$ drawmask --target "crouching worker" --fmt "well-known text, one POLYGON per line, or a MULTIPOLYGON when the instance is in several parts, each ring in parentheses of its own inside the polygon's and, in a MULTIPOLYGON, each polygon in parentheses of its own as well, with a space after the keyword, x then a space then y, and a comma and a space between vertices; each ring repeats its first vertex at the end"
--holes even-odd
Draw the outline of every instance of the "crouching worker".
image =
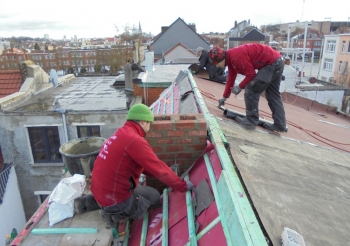
POLYGON ((189 181, 185 181, 181 179, 163 162, 156 156, 151 147, 144 138, 149 130, 154 118, 152 111, 145 104, 137 104, 131 107, 127 115, 127 120, 123 127, 119 128, 104 144, 101 148, 98 156, 96 159, 92 173, 91 186, 91 191, 94 198, 101 207, 101 216, 109 226, 117 226, 119 221, 127 218, 136 219, 141 219, 146 212, 153 207, 160 205, 160 195, 158 191, 151 187, 139 185, 139 179, 142 172, 146 175, 153 176, 166 185, 171 187, 174 191, 185 192, 193 188, 193 184, 189 181))

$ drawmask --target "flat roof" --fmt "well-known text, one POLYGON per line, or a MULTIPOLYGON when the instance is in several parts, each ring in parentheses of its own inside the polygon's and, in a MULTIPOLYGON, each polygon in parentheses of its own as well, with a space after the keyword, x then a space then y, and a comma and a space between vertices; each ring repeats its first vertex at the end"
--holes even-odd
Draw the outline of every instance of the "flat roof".
POLYGON ((127 108, 128 92, 124 91, 124 87, 114 87, 112 86, 115 81, 115 76, 105 76, 95 77, 76 77, 69 81, 58 85, 57 87, 52 87, 38 93, 34 96, 22 103, 16 110, 27 111, 39 111, 46 110, 48 111, 56 109, 79 111, 105 111, 126 110, 127 108))

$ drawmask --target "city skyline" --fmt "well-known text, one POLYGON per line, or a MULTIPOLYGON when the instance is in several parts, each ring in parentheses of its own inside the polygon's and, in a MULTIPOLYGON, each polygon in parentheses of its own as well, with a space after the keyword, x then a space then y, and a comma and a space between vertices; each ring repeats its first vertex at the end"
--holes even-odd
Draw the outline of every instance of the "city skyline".
POLYGON ((34 38, 43 38, 45 34, 54 39, 62 39, 65 35, 68 40, 75 36, 79 38, 100 38, 111 37, 123 33, 126 26, 138 28, 140 23, 143 32, 155 35, 159 34, 162 26, 169 26, 180 16, 187 24, 194 23, 199 34, 213 32, 228 32, 234 25, 235 21, 240 22, 246 20, 258 27, 262 25, 285 23, 298 21, 349 21, 350 15, 347 11, 347 0, 337 0, 338 8, 333 5, 330 9, 328 3, 311 0, 282 1, 274 0, 263 2, 256 0, 247 0, 236 5, 231 1, 224 0, 221 5, 215 5, 208 1, 196 2, 187 2, 180 0, 176 4, 169 5, 168 1, 153 0, 146 3, 135 0, 131 5, 126 2, 109 1, 103 5, 92 1, 72 1, 62 0, 59 5, 49 6, 46 1, 39 0, 29 5, 22 0, 13 0, 10 5, 2 5, 0 12, 0 37, 26 36, 34 38))

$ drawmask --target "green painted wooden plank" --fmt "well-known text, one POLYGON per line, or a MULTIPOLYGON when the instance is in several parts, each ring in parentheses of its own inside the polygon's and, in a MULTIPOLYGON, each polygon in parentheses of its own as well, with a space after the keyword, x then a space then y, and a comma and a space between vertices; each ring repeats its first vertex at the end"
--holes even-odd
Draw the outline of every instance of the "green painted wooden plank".
POLYGON ((168 246, 168 201, 168 189, 164 189, 163 192, 163 200, 162 223, 162 246, 168 246))
MULTIPOLYGON (((191 194, 192 196, 192 191, 187 191, 186 194, 187 215, 188 224, 189 236, 190 245, 193 246, 197 246, 196 232, 195 227, 195 221, 194 210, 192 200, 191 194)), ((183 179, 187 181, 189 180, 189 179, 188 175, 183 179)))
POLYGON ((33 234, 88 234, 97 233, 97 228, 37 228, 39 229, 34 229, 30 232, 33 234))
POLYGON ((130 230, 129 226, 130 220, 131 219, 128 219, 126 224, 125 231, 125 236, 123 244, 123 246, 127 246, 128 245, 130 230))
MULTIPOLYGON (((217 217, 200 232, 198 233, 196 237, 197 241, 200 239, 207 233, 216 225, 220 222, 220 217, 217 217)), ((190 242, 189 242, 184 246, 190 246, 190 242)))
POLYGON ((207 128, 209 136, 213 136, 211 135, 215 133, 214 132, 220 136, 222 142, 226 145, 228 144, 228 143, 217 122, 215 119, 215 116, 212 115, 207 108, 204 100, 193 78, 193 76, 190 70, 188 70, 188 74, 190 79, 190 82, 194 92, 196 98, 202 112, 206 120, 208 126, 207 128))
POLYGON ((204 154, 204 158, 206 166, 209 176, 214 195, 217 207, 221 221, 222 226, 224 231, 224 234, 226 238, 226 241, 228 245, 232 245, 232 241, 230 231, 229 233, 228 221, 227 221, 224 213, 223 212, 223 205, 220 198, 215 176, 214 173, 211 163, 207 154, 204 154))
POLYGON ((146 244, 147 231, 148 229, 149 214, 150 213, 146 212, 143 218, 142 230, 141 235, 140 246, 145 246, 146 244))

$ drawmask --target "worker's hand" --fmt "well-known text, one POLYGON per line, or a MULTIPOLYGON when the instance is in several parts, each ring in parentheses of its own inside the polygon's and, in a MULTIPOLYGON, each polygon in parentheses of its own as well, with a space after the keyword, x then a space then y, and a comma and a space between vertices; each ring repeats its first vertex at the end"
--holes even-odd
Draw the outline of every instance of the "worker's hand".
POLYGON ((219 108, 220 107, 225 105, 225 101, 228 99, 224 97, 218 100, 219 104, 219 108))
POLYGON ((232 88, 232 93, 236 95, 237 95, 243 90, 237 85, 232 88))
POLYGON ((186 181, 187 187, 187 191, 189 191, 193 189, 194 187, 193 183, 190 181, 186 181))

